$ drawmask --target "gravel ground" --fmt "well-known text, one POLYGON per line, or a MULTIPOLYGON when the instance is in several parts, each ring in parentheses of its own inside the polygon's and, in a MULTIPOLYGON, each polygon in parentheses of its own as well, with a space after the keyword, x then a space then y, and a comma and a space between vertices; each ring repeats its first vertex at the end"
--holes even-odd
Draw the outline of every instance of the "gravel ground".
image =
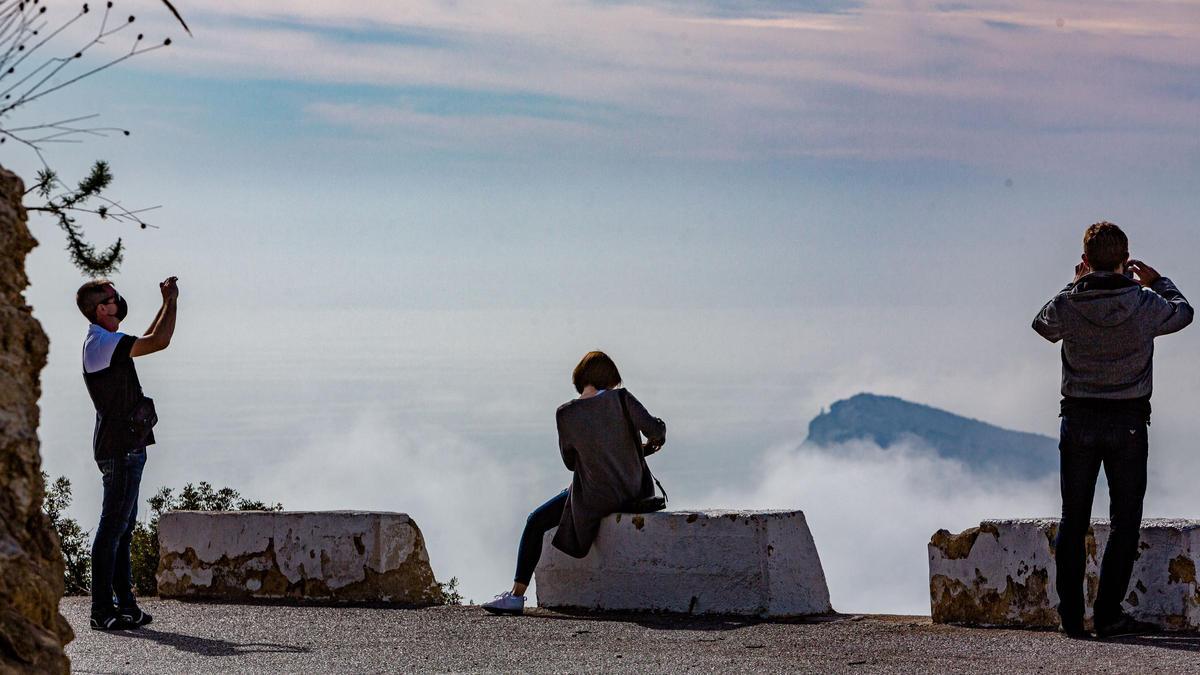
POLYGON ((195 673, 224 672, 365 673, 389 671, 656 672, 694 671, 727 672, 909 673, 913 672, 992 673, 1039 672, 1200 672, 1200 635, 1168 635, 1107 642, 1070 640, 1056 633, 966 628, 932 625, 927 617, 841 616, 805 623, 781 623, 643 615, 564 615, 537 609, 523 617, 494 617, 475 607, 446 607, 417 610, 207 604, 146 600, 142 607, 155 616, 155 623, 140 630, 110 634, 87 628, 88 599, 67 598, 61 608, 78 634, 67 650, 76 673, 195 673))

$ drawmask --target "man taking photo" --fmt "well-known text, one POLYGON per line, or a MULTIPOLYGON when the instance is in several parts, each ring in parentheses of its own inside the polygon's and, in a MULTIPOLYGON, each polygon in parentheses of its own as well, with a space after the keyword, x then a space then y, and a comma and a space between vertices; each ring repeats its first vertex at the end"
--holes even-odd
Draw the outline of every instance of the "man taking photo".
POLYGON ((1093 610, 1093 625, 1099 638, 1156 631, 1156 626, 1135 620, 1120 607, 1128 587, 1137 550, 1147 477, 1148 441, 1154 338, 1181 330, 1193 320, 1193 309, 1173 283, 1144 262, 1129 259, 1128 237, 1114 224, 1102 221, 1089 227, 1084 236, 1084 252, 1071 283, 1043 307, 1033 322, 1033 329, 1052 343, 1062 340, 1062 387, 1060 444, 1062 517, 1056 542, 1056 587, 1063 631, 1071 637, 1088 637, 1084 624, 1085 543, 1098 473, 1102 465, 1109 485, 1111 530, 1103 555, 1098 593, 1093 610))
POLYGON ((152 401, 143 394, 132 358, 164 350, 170 343, 176 325, 177 277, 171 277, 159 284, 163 303, 144 336, 137 337, 117 332, 129 306, 110 281, 102 279, 87 282, 77 290, 77 306, 90 323, 83 347, 83 377, 96 411, 96 420, 93 441, 94 457, 102 474, 103 488, 102 512, 92 548, 92 592, 91 627, 100 630, 132 629, 150 623, 153 618, 138 607, 132 592, 130 546, 136 520, 139 488, 146 457, 146 446, 156 443, 151 429, 157 420, 152 401))

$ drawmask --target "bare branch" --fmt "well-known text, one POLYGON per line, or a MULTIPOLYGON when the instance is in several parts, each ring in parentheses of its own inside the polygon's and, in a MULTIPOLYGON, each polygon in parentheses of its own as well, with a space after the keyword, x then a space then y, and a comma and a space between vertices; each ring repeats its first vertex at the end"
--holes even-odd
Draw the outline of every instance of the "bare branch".
MULTIPOLYGON (((132 26, 136 19, 132 14, 122 21, 113 21, 113 1, 106 0, 94 33, 82 46, 64 55, 33 59, 65 31, 94 13, 86 2, 74 14, 48 32, 47 7, 39 0, 0 0, 0 137, 0 145, 11 140, 33 152, 44 167, 38 173, 38 180, 25 194, 35 193, 46 202, 27 206, 28 210, 51 215, 64 233, 72 261, 85 274, 97 276, 111 273, 122 261, 125 246, 120 238, 101 251, 85 240, 75 216, 81 214, 125 224, 134 224, 143 229, 153 226, 143 220, 143 215, 159 206, 131 209, 103 194, 113 178, 106 162, 95 162, 90 174, 75 187, 64 185, 47 163, 41 150, 51 144, 78 143, 87 137, 106 136, 113 133, 130 134, 129 130, 108 126, 89 126, 86 122, 98 116, 92 114, 18 126, 7 123, 12 113, 82 80, 102 72, 129 59, 171 45, 170 37, 148 46, 141 32, 133 39, 127 52, 92 66, 74 70, 77 64, 83 64, 93 48, 132 26)), ((191 30, 170 0, 162 2, 190 36, 191 30)))
POLYGON ((178 11, 169 0, 163 0, 164 3, 179 22, 190 37, 192 34, 190 29, 178 11))
MULTIPOLYGON (((0 108, 0 116, 17 106, 29 103, 42 97, 109 68, 135 56, 169 46, 171 42, 169 38, 162 43, 138 50, 135 46, 130 52, 107 63, 45 90, 32 95, 36 87, 25 95, 15 103, 5 108, 0 108)), ((51 77, 64 67, 66 62, 46 78, 51 77)), ((47 80, 43 80, 38 87, 47 80)), ((81 55, 77 54, 76 59, 81 55)))
POLYGON ((85 213, 122 223, 133 223, 144 229, 150 227, 139 214, 159 207, 132 210, 101 194, 111 184, 112 175, 106 162, 99 161, 94 164, 91 172, 75 188, 70 188, 61 182, 52 170, 45 170, 39 173, 39 182, 31 189, 48 198, 44 205, 26 206, 27 210, 50 214, 67 237, 67 249, 75 266, 85 273, 94 277, 109 274, 122 262, 124 249, 121 238, 99 253, 95 247, 84 239, 82 231, 72 214, 85 213), (102 202, 102 206, 91 208, 85 204, 92 199, 102 202))
MULTIPOLYGON (((57 29, 48 35, 40 42, 32 48, 26 51, 24 55, 13 64, 9 69, 5 69, 0 75, 0 81, 4 78, 5 74, 9 73, 20 67, 22 63, 40 48, 59 34, 68 28, 85 15, 85 13, 81 11, 74 17, 66 22, 57 29)), ((3 93, 7 93, 11 92, 11 88, 3 93)))
MULTIPOLYGON (((137 18, 131 15, 121 21, 112 21, 114 2, 106 1, 102 12, 93 12, 88 4, 82 4, 79 10, 47 33, 46 7, 37 0, 0 0, 0 83, 0 143, 9 137, 34 150, 50 143, 75 142, 79 137, 104 135, 117 132, 128 135, 127 130, 110 127, 84 127, 75 125, 81 118, 46 124, 17 126, 6 124, 6 120, 13 112, 73 84, 102 72, 129 59, 171 45, 170 37, 147 47, 144 34, 138 34, 131 42, 128 52, 89 68, 72 76, 68 76, 68 69, 85 60, 90 52, 108 38, 129 29, 137 18), (95 33, 80 47, 63 56, 53 56, 34 62, 30 57, 44 50, 51 41, 61 36, 66 29, 96 13, 100 14, 95 33)), ((174 6, 165 0, 164 4, 190 35, 190 30, 174 6)))

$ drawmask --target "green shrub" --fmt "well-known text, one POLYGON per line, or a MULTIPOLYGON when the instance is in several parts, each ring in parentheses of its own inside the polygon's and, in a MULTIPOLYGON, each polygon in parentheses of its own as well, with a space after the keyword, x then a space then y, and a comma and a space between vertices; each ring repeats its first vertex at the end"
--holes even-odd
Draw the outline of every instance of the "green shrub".
POLYGON ((152 497, 147 500, 150 510, 150 516, 147 523, 137 522, 131 544, 131 565, 135 589, 139 596, 157 596, 156 573, 159 562, 158 526, 162 515, 167 512, 178 510, 209 511, 280 511, 284 508, 280 502, 270 505, 260 501, 243 499, 237 491, 227 487, 215 491, 210 483, 202 481, 196 486, 190 483, 186 484, 177 497, 171 488, 163 487, 152 497))
MULTIPOLYGON (((197 485, 187 483, 177 496, 171 488, 164 487, 146 501, 150 508, 148 522, 136 522, 132 538, 130 552, 132 577, 136 594, 145 597, 157 595, 156 576, 159 559, 158 526, 162 514, 175 510, 221 511, 238 510, 281 511, 283 507, 281 503, 268 504, 261 501, 244 499, 237 491, 227 487, 216 490, 207 482, 201 482, 197 485)), ((46 496, 42 506, 51 520, 58 535, 66 564, 65 577, 67 595, 85 595, 90 593, 90 531, 84 531, 75 520, 63 515, 72 502, 70 480, 61 476, 50 485, 48 474, 42 473, 46 496)))
POLYGON ((76 521, 64 515, 72 500, 70 481, 65 477, 60 477, 51 484, 46 473, 41 473, 45 489, 43 507, 60 539, 60 545, 65 563, 64 579, 66 595, 81 595, 90 593, 91 569, 90 546, 89 531, 83 531, 76 521))
POLYGON ((457 577, 453 577, 447 582, 437 582, 442 593, 444 605, 462 605, 464 598, 458 589, 459 581, 457 577))
MULTIPOLYGON (((146 522, 138 521, 135 525, 130 551, 132 576, 136 596, 145 597, 157 596, 156 574, 159 561, 158 527, 162 514, 177 510, 216 511, 282 511, 282 503, 268 504, 264 502, 242 498, 239 492, 230 488, 214 489, 210 483, 202 481, 196 485, 187 483, 177 496, 171 488, 164 487, 147 500, 150 515, 146 522)), ((61 476, 51 484, 48 475, 43 472, 42 476, 45 487, 44 509, 58 534, 66 565, 64 576, 67 595, 86 595, 90 593, 90 531, 83 531, 76 521, 63 515, 72 502, 70 480, 61 476)), ((438 582, 445 605, 462 605, 464 601, 457 577, 452 577, 448 582, 438 582)))

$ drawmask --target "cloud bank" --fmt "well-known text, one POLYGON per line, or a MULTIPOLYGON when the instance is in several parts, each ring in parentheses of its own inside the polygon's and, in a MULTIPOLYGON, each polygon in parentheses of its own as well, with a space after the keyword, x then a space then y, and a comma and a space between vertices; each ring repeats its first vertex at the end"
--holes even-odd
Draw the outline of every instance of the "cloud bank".
MULTIPOLYGON (((927 545, 932 534, 942 528, 956 533, 989 518, 1058 517, 1061 505, 1057 472, 1032 481, 972 472, 963 463, 938 457, 932 449, 917 442, 883 447, 864 441, 820 448, 806 443, 773 447, 761 458, 758 478, 743 486, 733 486, 715 491, 690 506, 755 509, 796 509, 804 511, 820 553, 836 611, 927 615, 929 611, 927 545)), ((1151 457, 1152 480, 1146 502, 1146 517, 1186 517, 1198 514, 1191 460, 1180 463, 1160 447, 1151 457)), ((1107 518, 1108 502, 1105 476, 1101 473, 1093 506, 1093 518, 1107 518)))
POLYGON ((511 586, 518 537, 525 516, 536 504, 531 502, 537 477, 505 462, 487 449, 444 429, 414 420, 396 422, 381 411, 361 413, 344 431, 319 432, 312 441, 271 465, 239 485, 245 495, 268 495, 283 501, 287 510, 367 510, 407 512, 422 530, 436 578, 443 583, 457 576, 464 597, 481 602, 511 586))
POLYGON ((749 486, 720 489, 704 499, 705 505, 749 509, 782 508, 804 510, 821 557, 835 609, 841 612, 929 614, 927 544, 932 534, 941 528, 957 531, 976 525, 986 517, 1054 516, 1058 509, 1056 476, 1034 481, 1003 480, 971 473, 959 462, 938 458, 931 449, 912 444, 883 448, 864 441, 823 448, 803 444, 773 448, 762 459, 759 479, 749 486))

